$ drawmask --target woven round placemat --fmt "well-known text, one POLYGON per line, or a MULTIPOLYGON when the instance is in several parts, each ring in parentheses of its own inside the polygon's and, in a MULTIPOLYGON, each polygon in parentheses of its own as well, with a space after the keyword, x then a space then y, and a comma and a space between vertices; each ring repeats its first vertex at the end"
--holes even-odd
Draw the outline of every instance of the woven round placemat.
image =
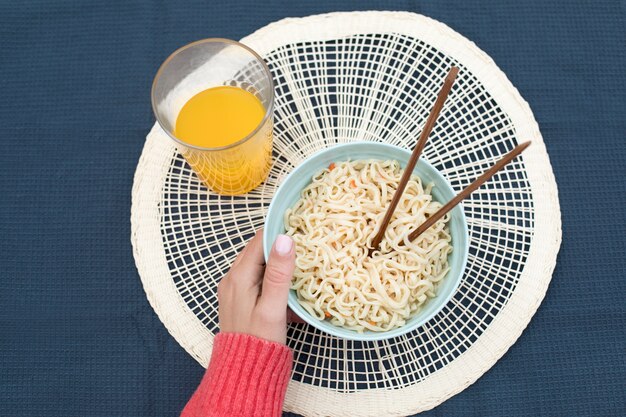
POLYGON ((218 331, 216 286, 238 252, 264 222, 265 212, 282 177, 315 151, 341 143, 360 140, 381 141, 412 149, 450 65, 460 66, 458 79, 427 145, 423 156, 446 176, 455 189, 460 190, 520 141, 532 140, 532 147, 463 203, 470 231, 469 259, 460 287, 446 307, 427 324, 404 336, 380 342, 357 342, 333 338, 305 324, 290 325, 287 342, 294 351, 294 369, 284 408, 305 415, 379 416, 405 415, 429 409, 466 388, 494 364, 517 339, 542 301, 553 271, 561 238, 561 226, 556 184, 539 129, 526 102, 489 57, 468 40, 441 23, 417 14, 397 12, 359 12, 328 14, 276 22, 241 40, 259 53, 270 66, 276 85, 274 164, 266 182, 245 196, 220 196, 208 191, 197 179, 169 139, 156 124, 148 136, 136 173, 132 195, 132 241, 136 263, 149 301, 168 330, 185 349, 205 367, 209 361, 214 334, 218 331))

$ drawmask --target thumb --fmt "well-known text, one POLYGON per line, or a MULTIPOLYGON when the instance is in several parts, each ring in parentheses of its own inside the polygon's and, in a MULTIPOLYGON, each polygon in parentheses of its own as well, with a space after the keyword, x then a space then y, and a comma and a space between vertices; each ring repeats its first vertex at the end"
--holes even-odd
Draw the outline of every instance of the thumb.
POLYGON ((260 299, 258 305, 267 312, 274 311, 278 313, 286 314, 287 299, 295 266, 295 257, 294 242, 289 236, 283 235, 279 235, 275 241, 267 263, 263 280, 260 299))

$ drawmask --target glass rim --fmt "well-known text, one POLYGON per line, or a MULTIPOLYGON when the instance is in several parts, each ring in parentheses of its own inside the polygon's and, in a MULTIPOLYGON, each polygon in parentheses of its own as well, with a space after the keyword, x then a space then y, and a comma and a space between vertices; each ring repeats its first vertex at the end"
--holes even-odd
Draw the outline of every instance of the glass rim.
POLYGON ((274 101, 275 100, 274 83, 270 70, 266 63, 259 54, 245 44, 230 39, 222 38, 207 38, 195 41, 178 48, 167 57, 160 66, 153 80, 151 90, 151 103, 153 112, 157 122, 163 131, 172 139, 183 146, 203 151, 219 151, 233 148, 246 142, 257 134, 266 123, 273 113, 274 101), (266 75, 269 80, 270 88, 270 93, 269 104, 261 121, 251 133, 231 144, 219 147, 203 147, 190 144, 180 139, 164 126, 156 109, 155 91, 157 82, 168 64, 178 55, 182 52, 193 47, 207 43, 224 43, 240 47, 252 54, 255 59, 260 62, 266 75))

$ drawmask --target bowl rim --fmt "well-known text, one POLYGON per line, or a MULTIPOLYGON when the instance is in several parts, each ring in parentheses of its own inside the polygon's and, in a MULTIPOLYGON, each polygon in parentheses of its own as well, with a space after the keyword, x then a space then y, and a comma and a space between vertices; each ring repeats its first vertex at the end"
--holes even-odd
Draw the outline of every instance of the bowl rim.
MULTIPOLYGON (((307 313, 306 315, 299 314, 298 308, 294 309, 292 297, 288 297, 288 305, 296 315, 309 324, 323 332, 339 338, 357 341, 377 341, 390 339, 404 335, 424 325, 434 317, 448 304, 459 287, 467 265, 469 250, 469 234, 466 216, 461 202, 453 211, 458 209, 461 229, 465 243, 460 264, 459 272, 452 287, 446 297, 442 298, 437 308, 414 323, 382 332, 366 332, 360 333, 354 330, 346 329, 330 324, 326 326, 321 325, 323 322, 307 313)), ((267 211, 264 226, 276 209, 276 198, 291 180, 299 175, 305 168, 310 160, 323 154, 330 153, 339 149, 357 146, 367 146, 384 148, 404 152, 410 157, 411 152, 405 148, 387 143, 368 141, 355 141, 346 143, 337 144, 320 150, 308 156, 285 177, 284 177, 273 196, 267 211)), ((438 178, 455 194, 455 190, 444 175, 424 158, 420 158, 417 164, 424 164, 433 171, 438 178)), ((268 227, 264 227, 263 234, 263 244, 264 258, 267 262, 272 245, 269 241, 268 227)))

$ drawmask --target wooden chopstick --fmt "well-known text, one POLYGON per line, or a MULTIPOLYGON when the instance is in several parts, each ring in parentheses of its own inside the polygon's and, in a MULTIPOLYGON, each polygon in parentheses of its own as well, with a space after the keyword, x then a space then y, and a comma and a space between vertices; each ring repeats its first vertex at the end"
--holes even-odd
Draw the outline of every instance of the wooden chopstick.
POLYGON ((489 170, 484 173, 477 179, 459 193, 451 200, 429 218, 415 230, 409 234, 408 238, 411 242, 433 225, 453 208, 477 189, 505 166, 513 160, 532 143, 528 141, 519 145, 494 164, 489 170))
POLYGON ((384 236, 386 229, 400 199, 408 182, 430 134, 435 124, 459 71, 458 67, 453 66, 449 71, 428 118, 405 169, 391 202, 387 210, 380 226, 379 230, 372 241, 372 246, 369 250, 369 257, 378 248, 384 236))

